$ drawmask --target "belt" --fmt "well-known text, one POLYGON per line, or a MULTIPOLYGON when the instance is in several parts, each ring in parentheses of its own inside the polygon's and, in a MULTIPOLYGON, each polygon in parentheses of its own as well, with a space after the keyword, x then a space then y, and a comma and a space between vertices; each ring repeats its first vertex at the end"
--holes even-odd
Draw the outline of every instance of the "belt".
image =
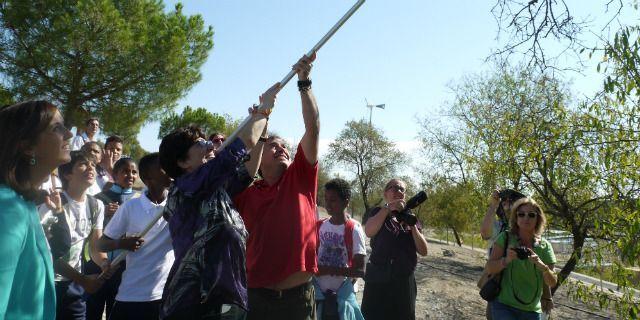
POLYGON ((282 299, 294 296, 298 296, 303 295, 311 286, 312 288, 312 283, 309 281, 298 286, 286 289, 280 290, 265 288, 249 288, 249 290, 264 297, 267 297, 273 299, 282 299))

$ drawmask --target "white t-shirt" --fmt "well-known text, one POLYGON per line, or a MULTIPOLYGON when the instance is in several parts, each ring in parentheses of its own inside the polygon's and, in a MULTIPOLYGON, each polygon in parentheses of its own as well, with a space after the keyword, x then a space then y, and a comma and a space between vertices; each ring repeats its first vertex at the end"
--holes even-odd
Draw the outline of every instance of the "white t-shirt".
POLYGON ((53 186, 55 182, 55 186, 58 188, 62 187, 62 184, 59 178, 55 175, 53 175, 53 176, 54 180, 52 181, 51 177, 52 175, 48 175, 46 180, 41 184, 40 189, 49 192, 53 187, 53 186))
MULTIPOLYGON (((165 219, 160 218, 143 238, 145 241, 139 250, 129 253, 126 257, 126 268, 122 276, 122 280, 116 297, 116 301, 131 302, 147 302, 161 299, 166 280, 174 261, 174 256, 168 224, 165 219)), ((166 201, 158 205, 151 202, 145 192, 141 196, 127 201, 119 207, 104 231, 105 236, 117 240, 123 236, 131 236, 141 233, 157 213, 164 208, 166 201)))
MULTIPOLYGON (((318 265, 341 267, 348 267, 348 262, 346 245, 344 239, 345 225, 333 225, 327 218, 322 224, 319 230, 319 236, 320 244, 318 252, 318 265)), ((353 240, 353 255, 361 254, 366 256, 365 239, 365 235, 361 225, 356 221, 354 221, 353 240)), ((323 275, 316 277, 319 285, 323 292, 328 290, 337 291, 347 277, 339 276, 323 275)))
POLYGON ((96 141, 91 139, 90 139, 86 133, 82 133, 81 135, 76 135, 73 139, 71 145, 71 150, 73 151, 80 150, 82 146, 86 143, 90 141, 96 141))
MULTIPOLYGON (((84 241, 90 234, 93 229, 99 230, 103 229, 104 211, 104 206, 101 201, 97 200, 97 211, 94 217, 92 227, 90 215, 90 207, 88 199, 82 202, 75 201, 65 192, 61 195, 66 198, 67 203, 63 206, 66 216, 67 223, 69 227, 71 239, 71 246, 69 252, 61 258, 66 261, 69 265, 77 271, 82 273, 81 266, 81 259, 84 241)), ((45 205, 41 205, 39 209, 41 216, 50 211, 45 205)), ((56 281, 67 281, 68 279, 56 273, 55 278, 56 281)))

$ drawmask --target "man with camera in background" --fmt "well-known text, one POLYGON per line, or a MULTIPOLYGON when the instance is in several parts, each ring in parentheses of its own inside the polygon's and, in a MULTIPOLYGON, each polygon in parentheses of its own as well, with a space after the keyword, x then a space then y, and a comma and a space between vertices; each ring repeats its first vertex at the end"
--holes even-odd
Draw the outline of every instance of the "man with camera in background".
POLYGON ((488 255, 489 255, 494 242, 497 237, 500 233, 508 228, 508 214, 511 209, 511 205, 518 199, 525 197, 525 195, 512 189, 503 189, 502 191, 494 190, 490 198, 489 206, 483 220, 480 231, 482 239, 489 242, 488 249, 488 255))

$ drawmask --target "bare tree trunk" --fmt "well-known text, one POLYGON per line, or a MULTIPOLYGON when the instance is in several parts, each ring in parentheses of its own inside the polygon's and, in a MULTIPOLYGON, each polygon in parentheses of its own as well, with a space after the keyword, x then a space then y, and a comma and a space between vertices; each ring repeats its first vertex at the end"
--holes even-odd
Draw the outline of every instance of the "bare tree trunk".
POLYGON ((573 250, 570 259, 566 263, 561 270, 558 275, 558 281, 556 286, 552 288, 552 294, 555 294, 556 290, 561 286, 570 275, 575 268, 578 262, 582 256, 582 251, 585 240, 585 234, 580 231, 573 231, 573 250))
POLYGON ((456 229, 455 227, 451 226, 450 227, 452 230, 456 240, 457 244, 461 247, 463 243, 463 241, 456 229))

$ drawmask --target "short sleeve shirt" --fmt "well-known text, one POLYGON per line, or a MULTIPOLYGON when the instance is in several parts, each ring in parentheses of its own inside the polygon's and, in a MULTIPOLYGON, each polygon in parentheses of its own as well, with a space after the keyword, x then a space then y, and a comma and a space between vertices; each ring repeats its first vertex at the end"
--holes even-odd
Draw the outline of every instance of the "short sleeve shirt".
MULTIPOLYGON (((395 218, 388 216, 378 232, 370 241, 372 251, 369 261, 377 265, 393 264, 393 272, 400 275, 406 275, 410 274, 414 271, 417 264, 417 256, 415 243, 410 229, 406 226, 398 222, 395 218)), ((368 219, 379 213, 381 209, 379 206, 371 210, 368 214, 368 219)), ((416 226, 420 231, 421 227, 419 221, 416 226)))
MULTIPOLYGON (((337 225, 332 224, 327 218, 322 224, 319 229, 319 234, 318 265, 337 267, 348 267, 348 254, 345 241, 345 224, 337 225)), ((359 255, 366 255, 365 240, 365 235, 360 223, 354 221, 354 226, 352 236, 353 249, 352 256, 359 255)), ((330 290, 337 292, 346 278, 342 276, 323 275, 316 277, 319 285, 323 292, 330 290)))
POLYGON ((247 242, 247 269, 248 287, 257 288, 276 284, 296 272, 303 271, 317 273, 316 248, 317 239, 316 222, 316 200, 318 165, 308 163, 302 148, 299 144, 294 160, 276 184, 270 186, 263 180, 257 181, 233 199, 246 225, 249 235, 247 242))
MULTIPOLYGON (((116 297, 116 301, 137 302, 153 301, 161 299, 166 280, 174 261, 174 255, 167 221, 159 218, 144 237, 145 243, 139 250, 129 253, 126 258, 126 268, 122 276, 122 280, 116 297)), ((144 229, 163 208, 166 202, 154 205, 144 192, 140 197, 128 201, 121 206, 103 232, 108 238, 118 239, 124 236, 130 236, 139 235, 144 229)))
MULTIPOLYGON (((69 265, 77 271, 81 273, 81 258, 84 244, 93 229, 99 230, 103 230, 104 210, 104 205, 99 201, 97 201, 97 211, 92 218, 91 214, 88 195, 83 202, 73 200, 65 191, 62 196, 66 197, 67 202, 64 206, 65 214, 71 237, 71 246, 69 252, 61 258, 66 261, 69 265)), ((56 281, 66 281, 68 279, 56 273, 56 281)))
MULTIPOLYGON (((502 273, 501 290, 497 300, 502 303, 524 311, 542 313, 540 300, 542 295, 543 281, 543 275, 542 271, 538 270, 533 263, 528 260, 523 260, 515 259, 509 263, 502 273)), ((551 244, 546 239, 542 238, 534 244, 533 250, 540 258, 544 263, 548 265, 556 263, 556 258, 551 244)), ((518 247, 519 239, 512 234, 509 234, 509 244, 508 248, 518 247)), ((498 237, 495 243, 504 248, 506 237, 506 232, 502 232, 498 237)))

